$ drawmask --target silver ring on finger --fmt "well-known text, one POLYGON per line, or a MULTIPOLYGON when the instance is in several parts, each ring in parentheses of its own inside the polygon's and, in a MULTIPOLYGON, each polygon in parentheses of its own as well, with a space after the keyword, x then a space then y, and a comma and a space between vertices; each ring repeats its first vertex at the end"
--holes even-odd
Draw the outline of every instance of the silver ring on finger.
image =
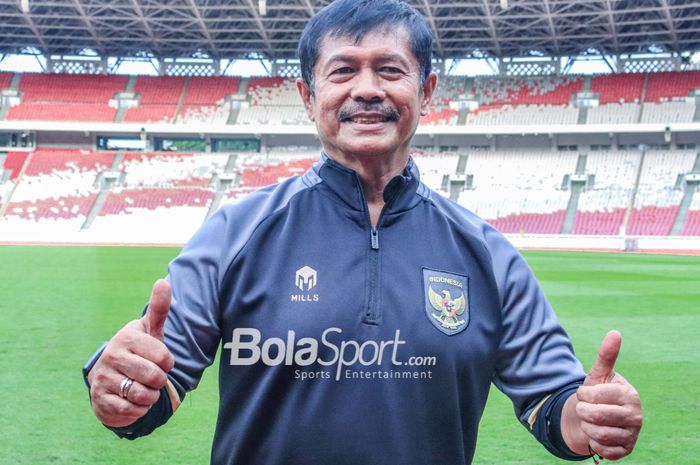
POLYGON ((129 377, 125 377, 120 384, 119 389, 119 393, 122 398, 127 399, 128 394, 134 382, 134 380, 133 379, 129 377))

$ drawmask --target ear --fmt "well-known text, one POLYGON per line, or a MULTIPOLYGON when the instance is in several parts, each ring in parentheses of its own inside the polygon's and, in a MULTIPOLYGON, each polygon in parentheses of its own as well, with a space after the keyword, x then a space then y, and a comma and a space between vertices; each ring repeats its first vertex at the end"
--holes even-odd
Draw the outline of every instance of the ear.
POLYGON ((421 116, 425 116, 429 114, 433 95, 438 83, 438 77, 436 73, 430 73, 426 80, 422 90, 422 98, 420 112, 421 116))
POLYGON ((297 88, 308 116, 311 121, 315 121, 314 112, 314 107, 313 96, 310 88, 307 83, 302 80, 304 79, 298 78, 296 81, 297 88))

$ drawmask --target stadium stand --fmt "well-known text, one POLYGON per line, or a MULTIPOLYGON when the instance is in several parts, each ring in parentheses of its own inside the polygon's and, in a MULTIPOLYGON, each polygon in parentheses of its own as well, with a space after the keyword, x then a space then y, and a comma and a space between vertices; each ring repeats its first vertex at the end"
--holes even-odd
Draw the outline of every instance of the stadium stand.
POLYGON ((411 155, 419 169, 421 180, 427 185, 433 189, 439 191, 443 191, 443 181, 445 177, 455 173, 457 168, 459 155, 454 152, 442 152, 434 153, 423 150, 414 150, 411 155))
POLYGON ((482 104, 495 106, 510 105, 514 106, 521 105, 568 105, 571 101, 571 96, 583 89, 583 78, 579 77, 548 76, 546 77, 500 78, 488 77, 478 77, 475 82, 475 90, 482 104))
POLYGON ((638 122, 641 105, 634 103, 609 103, 598 107, 593 107, 588 109, 588 113, 587 124, 634 124, 638 122))
MULTIPOLYGON (((464 77, 444 76, 435 95, 431 112, 420 120, 424 125, 476 125, 575 124, 619 124, 692 122, 697 112, 695 103, 688 98, 693 90, 700 88, 700 71, 607 75, 590 78, 590 90, 599 94, 601 106, 589 108, 584 122, 579 120, 580 110, 571 104, 573 95, 583 90, 584 80, 581 76, 559 77, 476 77, 470 85, 464 77), (467 92, 474 93, 481 106, 472 111, 460 123, 460 112, 449 104, 464 98, 467 92)), ((122 121, 126 123, 175 123, 230 124, 231 109, 226 98, 240 91, 241 77, 208 77, 138 76, 133 85, 140 104, 125 111, 122 121)), ((20 76, 19 87, 22 94, 22 104, 9 108, 8 120, 84 121, 113 122, 118 111, 108 105, 110 99, 127 88, 128 76, 113 76, 27 73, 20 76)), ((253 77, 246 80, 245 92, 248 101, 234 117, 236 124, 245 125, 267 124, 311 124, 299 99, 294 79, 278 77, 253 77)), ((0 73, 0 88, 9 86, 13 75, 9 73, 0 73)))
POLYGON ((181 97, 184 90, 186 78, 181 76, 137 76, 134 87, 134 91, 139 95, 141 104, 169 104, 176 105, 181 97))
POLYGON ((686 236, 700 236, 700 193, 696 190, 694 199, 689 211, 688 216, 684 225, 681 231, 681 235, 686 236))
POLYGON ((470 154, 466 169, 468 174, 473 174, 473 189, 464 190, 459 197, 459 203, 470 209, 506 233, 539 233, 558 234, 562 227, 569 194, 561 188, 564 176, 575 171, 577 159, 576 155, 569 152, 510 151, 504 152, 470 154))
POLYGON ((0 72, 0 89, 5 89, 9 87, 11 83, 13 75, 12 73, 0 72))
POLYGON ((475 125, 523 125, 538 124, 542 125, 563 124, 577 124, 579 111, 576 107, 565 105, 528 105, 515 106, 507 105, 496 107, 493 106, 481 107, 468 115, 466 124, 475 125))
POLYGON ((199 187, 189 188, 134 188, 118 187, 107 194, 103 207, 88 230, 83 232, 93 238, 107 239, 112 241, 168 243, 182 241, 182 238, 190 237, 199 227, 205 219, 210 204, 215 194, 213 190, 199 187))
POLYGON ((43 148, 35 151, 25 173, 25 177, 53 176, 59 178, 67 176, 70 173, 96 175, 99 170, 107 169, 114 157, 114 153, 108 152, 95 152, 85 149, 59 149, 43 148))
POLYGON ((254 77, 249 79, 247 87, 247 93, 250 105, 242 107, 238 115, 237 124, 246 125, 269 124, 312 124, 307 115, 301 103, 296 86, 295 80, 281 77, 254 77))
POLYGON ((645 74, 631 73, 629 74, 621 74, 594 76, 591 80, 591 91, 599 94, 599 101, 601 105, 612 103, 637 103, 641 102, 645 79, 645 74))
POLYGON ((6 157, 3 165, 3 169, 10 172, 8 179, 10 180, 14 180, 18 177, 23 166, 30 152, 9 152, 6 157))
POLYGON ((137 152, 133 153, 125 153, 121 162, 119 170, 125 173, 123 184, 130 187, 205 187, 209 185, 215 172, 223 170, 228 158, 226 154, 201 154, 168 152, 148 153, 137 152))
POLYGON ((8 119, 15 120, 60 121, 73 121, 112 122, 116 114, 117 110, 107 105, 79 104, 69 103, 24 103, 15 107, 11 107, 9 112, 8 119))
POLYGON ((467 116, 467 124, 478 125, 512 125, 535 124, 576 124, 578 120, 578 109, 570 105, 573 95, 583 89, 583 79, 579 77, 546 77, 514 78, 488 78, 476 78, 475 90, 481 106, 467 116))
POLYGON ((457 125, 460 111, 450 108, 450 102, 458 100, 465 92, 465 81, 464 77, 458 77, 449 76, 441 78, 437 89, 433 96, 432 106, 430 112, 427 116, 421 118, 421 124, 428 125, 457 125))
POLYGON ((647 102, 644 105, 640 123, 660 123, 664 124, 675 123, 685 123, 693 121, 696 110, 696 104, 683 101, 674 101, 672 102, 665 102, 661 103, 647 102))
POLYGON ((99 216, 118 215, 130 215, 134 210, 143 209, 154 211, 163 208, 188 207, 206 207, 213 197, 213 191, 205 188, 150 188, 130 189, 126 188, 117 190, 108 194, 107 199, 101 211, 99 216))
POLYGON ((51 198, 33 200, 13 201, 9 204, 6 216, 9 218, 15 217, 23 220, 30 220, 36 222, 43 220, 53 220, 54 223, 61 220, 66 220, 72 222, 77 228, 87 215, 96 197, 96 192, 84 195, 59 196, 51 198))
MULTIPOLYGON (((49 221, 70 225, 75 229, 85 222, 90 230, 106 231, 111 227, 138 229, 140 220, 177 224, 178 213, 196 224, 220 204, 241 198, 257 188, 305 172, 318 158, 319 148, 292 147, 274 149, 266 153, 208 154, 185 152, 101 152, 85 149, 41 148, 35 150, 29 163, 27 152, 9 152, 3 160, 0 196, 4 224, 49 221), (122 176, 106 189, 100 183, 100 173, 109 170, 122 176), (217 175, 229 171, 225 185, 219 185, 217 175)), ((477 77, 443 77, 430 114, 422 119, 422 124, 449 125, 468 124, 483 125, 669 123, 693 121, 698 110, 688 95, 700 87, 700 71, 597 76, 585 81, 582 77, 477 77), (579 109, 571 104, 572 96, 583 89, 586 81, 600 95, 600 106, 587 109, 587 117, 580 120, 579 109), (476 95, 482 105, 459 120, 460 112, 450 107, 451 102, 463 99, 467 93, 476 95)), ((460 152, 424 149, 413 152, 425 183, 445 195, 457 195, 458 201, 507 233, 559 234, 562 230, 571 193, 565 177, 577 172, 578 153, 545 149, 460 152)), ((21 104, 9 109, 8 119, 71 121, 113 121, 116 110, 107 103, 131 81, 140 106, 126 110, 124 122, 231 123, 228 97, 242 92, 240 77, 135 77, 115 76, 23 74, 0 73, 0 89, 16 82, 22 94, 21 104)), ((636 198, 626 227, 629 235, 664 236, 673 233, 700 235, 700 215, 697 194, 684 223, 676 221, 682 201, 685 209, 690 201, 679 180, 693 170, 698 151, 694 150, 653 150, 646 153, 637 186, 636 179, 642 154, 637 151, 588 152, 584 175, 593 177, 580 194, 570 232, 582 235, 618 235, 633 194, 636 198)), ((311 124, 299 100, 294 79, 277 77, 246 78, 247 105, 241 105, 235 124, 254 126, 264 124, 311 124)))
POLYGON ((238 92, 240 84, 240 78, 236 77, 190 77, 184 102, 184 105, 216 105, 228 96, 238 92))
POLYGON ((594 152, 587 155, 587 172, 595 176, 594 187, 586 190, 581 194, 572 230, 572 234, 595 235, 617 235, 624 219, 625 211, 631 197, 640 158, 640 152, 609 151, 611 152, 594 152))
POLYGON ((173 122, 176 115, 178 105, 183 95, 186 79, 185 77, 175 76, 138 76, 134 85, 134 91, 139 95, 139 106, 134 108, 129 108, 124 117, 124 122, 173 122))
POLYGON ((690 172, 693 167, 696 156, 694 149, 684 151, 651 151, 646 153, 634 205, 627 230, 628 234, 635 235, 645 235, 664 236, 669 234, 679 209, 680 203, 683 196, 683 191, 675 186, 678 176, 690 172))
POLYGON ((40 149, 35 152, 11 200, 8 211, 16 211, 14 203, 29 202, 37 202, 50 199, 70 198, 74 196, 83 197, 95 191, 94 184, 98 173, 108 168, 115 154, 109 153, 94 153, 88 150, 40 149))
POLYGON ((645 102, 662 102, 675 100, 675 99, 688 97, 693 90, 700 89, 700 71, 689 71, 685 72, 666 72, 650 73, 648 83, 645 102))
POLYGON ((77 230, 81 225, 94 202, 97 192, 95 183, 98 173, 108 169, 114 157, 113 153, 74 149, 38 149, 33 155, 6 208, 5 217, 11 221, 26 220, 37 222, 51 219, 53 226, 58 222, 65 222, 77 230))
POLYGON ((118 92, 124 91, 128 80, 128 76, 104 75, 39 74, 31 73, 23 74, 19 83, 19 89, 22 93, 23 102, 53 102, 106 104, 118 92))
MULTIPOLYGON (((42 149, 36 151, 29 162, 27 152, 9 152, 2 167, 10 173, 2 189, 7 193, 18 183, 2 219, 5 227, 19 227, 23 224, 48 222, 62 230, 80 230, 101 194, 105 199, 88 230, 95 234, 108 234, 112 231, 138 231, 146 224, 155 229, 167 227, 195 229, 204 220, 218 192, 213 180, 228 167, 229 155, 168 152, 132 152, 120 154, 77 149, 42 149), (99 175, 106 170, 121 172, 123 177, 107 192, 100 194, 99 175), (22 179, 17 176, 26 163, 22 179)), ((522 234, 560 234, 570 194, 563 179, 576 171, 578 153, 534 150, 504 150, 496 152, 476 152, 467 154, 464 169, 470 181, 457 200, 505 233, 522 234)), ((586 174, 595 176, 594 182, 581 193, 571 233, 583 235, 617 235, 622 224, 633 190, 642 153, 634 151, 591 152, 587 157, 586 174)), ((695 150, 673 151, 652 150, 646 153, 627 230, 630 235, 667 236, 678 213, 683 192, 678 186, 678 177, 692 171, 697 154, 695 150)), ((236 154, 236 183, 223 191, 223 203, 235 201, 258 188, 304 172, 318 159, 318 148, 290 148, 261 153, 236 154)), ((425 149, 412 152, 425 183, 446 195, 445 180, 453 178, 465 155, 454 152, 433 152, 425 149)), ((700 235, 700 201, 696 197, 680 235, 700 235)))
POLYGON ((128 78, 123 76, 79 75, 57 74, 41 74, 27 73, 20 76, 19 87, 22 97, 21 104, 10 108, 7 119, 12 120, 69 121, 82 121, 109 122, 113 121, 116 114, 116 109, 109 106, 109 101, 118 93, 125 89, 128 78))
POLYGON ((312 152, 301 152, 292 156, 278 152, 274 152, 265 156, 257 155, 253 155, 246 159, 242 159, 239 166, 241 176, 239 187, 244 190, 254 190, 260 187, 279 182, 284 179, 297 175, 301 175, 311 167, 319 158, 319 151, 312 152))
POLYGON ((181 111, 176 121, 181 124, 198 123, 226 124, 231 110, 226 104, 226 97, 238 93, 240 84, 240 78, 222 77, 189 77, 187 87, 181 111))
POLYGON ((5 155, 4 161, 0 166, 0 209, 5 204, 14 190, 18 177, 25 163, 28 156, 28 152, 10 152, 5 155))

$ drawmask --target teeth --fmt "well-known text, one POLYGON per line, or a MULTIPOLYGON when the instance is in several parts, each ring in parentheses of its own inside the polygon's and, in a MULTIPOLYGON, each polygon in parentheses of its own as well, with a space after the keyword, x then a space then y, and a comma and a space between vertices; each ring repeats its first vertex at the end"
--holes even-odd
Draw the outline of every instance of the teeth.
POLYGON ((379 123, 384 121, 384 118, 368 118, 359 117, 351 119, 353 122, 363 124, 372 124, 379 123))

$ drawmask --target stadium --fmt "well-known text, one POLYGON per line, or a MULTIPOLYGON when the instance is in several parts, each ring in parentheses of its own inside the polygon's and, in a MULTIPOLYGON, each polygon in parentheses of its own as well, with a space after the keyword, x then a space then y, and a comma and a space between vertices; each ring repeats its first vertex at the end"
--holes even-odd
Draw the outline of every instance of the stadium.
MULTIPOLYGON (((0 0, 0 314, 0 389, 7 397, 1 408, 0 462, 11 464, 207 463, 217 414, 216 369, 211 369, 168 425, 136 443, 118 440, 94 420, 78 370, 90 354, 128 320, 137 317, 154 283, 190 236, 223 205, 238 201, 257 189, 304 172, 319 159, 321 144, 300 100, 295 83, 301 72, 295 50, 303 27, 327 0, 165 0, 100 2, 89 0, 0 0)), ((434 36, 434 70, 440 78, 431 113, 422 119, 411 152, 425 184, 489 221, 524 252, 585 364, 592 362, 600 338, 613 326, 626 335, 619 367, 641 392, 647 418, 637 450, 625 464, 698 464, 700 417, 695 380, 700 379, 696 332, 700 318, 700 11, 700 3, 690 0, 584 1, 540 0, 408 1, 427 17, 434 36)), ((494 391, 485 414, 474 464, 563 464, 546 453, 515 420, 508 399, 494 391)))

